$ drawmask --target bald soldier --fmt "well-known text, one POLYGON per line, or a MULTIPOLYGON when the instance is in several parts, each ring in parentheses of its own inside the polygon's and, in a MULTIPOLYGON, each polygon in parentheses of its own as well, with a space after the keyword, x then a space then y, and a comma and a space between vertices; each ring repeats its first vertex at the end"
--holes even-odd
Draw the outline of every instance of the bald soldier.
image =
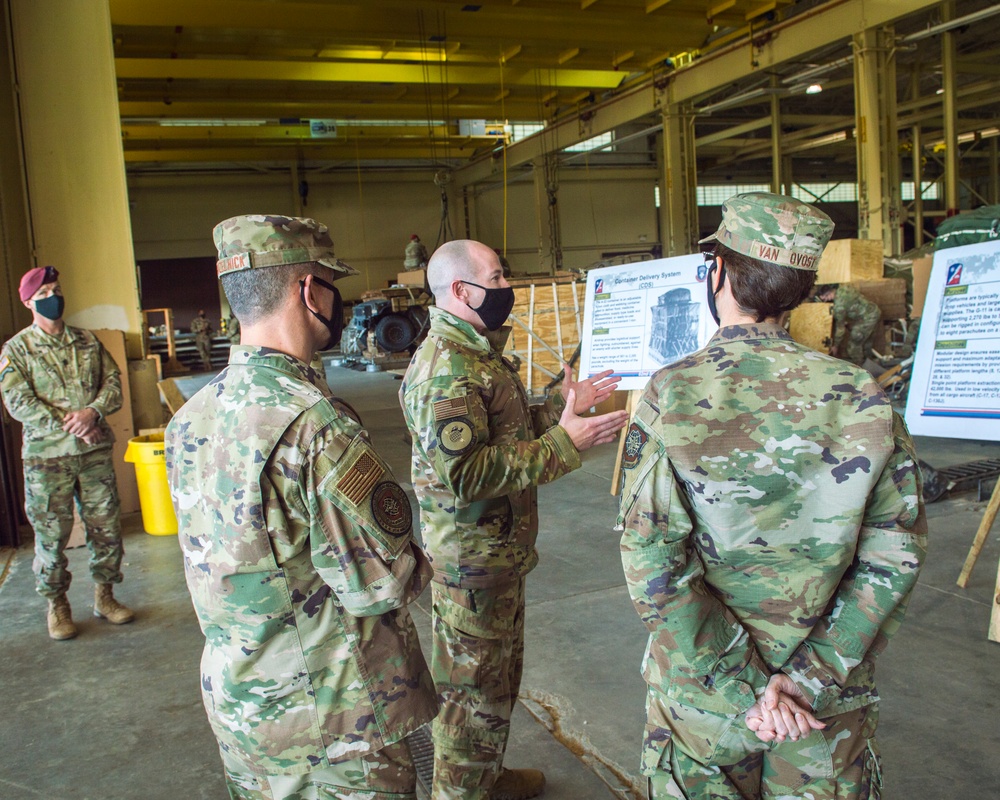
POLYGON ((899 626, 926 553, 926 524, 913 444, 904 424, 874 379, 864 370, 793 342, 778 320, 809 296, 833 222, 818 209, 781 194, 745 193, 727 199, 708 260, 708 305, 721 326, 706 347, 654 374, 637 407, 625 443, 621 553, 630 596, 650 635, 642 672, 648 685, 646 735, 641 761, 651 800, 670 798, 847 800, 880 797, 881 771, 875 735, 879 697, 874 679, 876 659, 899 626))
POLYGON ((436 710, 433 688, 407 605, 426 587, 430 567, 413 540, 410 503, 350 408, 333 398, 320 372, 309 363, 340 339, 344 309, 334 280, 357 272, 336 257, 327 227, 310 219, 252 214, 228 219, 214 228, 221 284, 241 325, 241 344, 231 348, 228 366, 175 414, 166 431, 166 460, 188 587, 205 637, 201 684, 204 704, 218 742, 232 800, 300 800, 304 798, 414 800, 415 770, 405 736, 430 720, 436 710))
POLYGON ((420 506, 422 538, 432 564, 433 674, 441 709, 433 725, 435 756, 432 800, 522 800, 542 793, 545 778, 539 770, 501 768, 508 736, 511 712, 518 695, 523 658, 525 576, 537 565, 537 487, 579 468, 581 451, 612 440, 627 418, 624 411, 584 419, 578 415, 610 395, 618 384, 608 371, 585 381, 575 381, 567 365, 561 393, 531 407, 516 370, 502 356, 510 329, 504 326, 515 300, 496 253, 484 244, 468 240, 448 242, 436 250, 428 265, 428 280, 436 299, 427 338, 417 350, 404 377, 400 399, 413 441, 412 481, 420 506))

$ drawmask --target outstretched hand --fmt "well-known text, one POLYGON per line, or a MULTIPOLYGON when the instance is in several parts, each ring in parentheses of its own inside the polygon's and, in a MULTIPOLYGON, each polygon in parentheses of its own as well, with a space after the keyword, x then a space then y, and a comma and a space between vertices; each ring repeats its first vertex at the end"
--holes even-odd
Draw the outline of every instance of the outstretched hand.
POLYGON ((775 741, 784 742, 786 738, 796 741, 809 736, 813 730, 821 730, 827 726, 814 716, 802 690, 784 673, 776 673, 771 678, 766 688, 763 700, 750 708, 746 713, 746 725, 761 741, 768 742, 775 741))
POLYGON ((618 431, 622 429, 628 420, 628 412, 623 410, 592 417, 579 417, 575 410, 578 404, 575 388, 571 388, 566 395, 566 405, 558 422, 567 432, 577 450, 581 452, 596 445, 608 443, 614 440, 618 431))
POLYGON ((621 379, 620 375, 612 378, 613 370, 609 369, 582 381, 574 381, 574 370, 568 363, 562 363, 564 375, 561 387, 561 393, 569 406, 569 391, 575 390, 574 412, 581 414, 606 399, 616 390, 621 379))

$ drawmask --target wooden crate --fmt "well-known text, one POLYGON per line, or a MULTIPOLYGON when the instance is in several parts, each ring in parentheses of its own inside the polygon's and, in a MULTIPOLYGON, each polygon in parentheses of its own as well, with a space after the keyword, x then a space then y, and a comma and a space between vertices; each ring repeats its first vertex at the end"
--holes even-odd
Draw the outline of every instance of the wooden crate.
POLYGON ((829 241, 823 253, 819 265, 817 279, 817 284, 853 282, 857 281, 878 280, 883 278, 883 244, 881 240, 863 239, 840 239, 829 241))
POLYGON ((562 369, 562 362, 570 359, 581 340, 584 305, 585 282, 572 277, 559 277, 529 281, 521 280, 514 282, 515 302, 509 323, 513 328, 504 354, 516 357, 520 360, 520 377, 529 395, 540 395, 545 387, 562 369))
POLYGON ((823 353, 828 353, 832 342, 833 320, 832 311, 833 303, 808 302, 801 305, 793 310, 790 315, 789 332, 794 340, 823 353))
POLYGON ((858 281, 853 283, 864 297, 874 302, 879 306, 883 320, 905 319, 909 316, 906 301, 906 280, 902 278, 891 278, 887 279, 858 281))

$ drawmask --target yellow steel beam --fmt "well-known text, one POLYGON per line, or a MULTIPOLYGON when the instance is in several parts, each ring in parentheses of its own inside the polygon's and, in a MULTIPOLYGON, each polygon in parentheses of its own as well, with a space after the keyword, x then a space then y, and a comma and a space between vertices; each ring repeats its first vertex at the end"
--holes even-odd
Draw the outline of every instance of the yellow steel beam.
POLYGON ((248 162, 285 161, 300 158, 328 161, 339 160, 354 161, 358 159, 381 159, 390 160, 409 159, 420 160, 445 158, 467 160, 478 152, 477 148, 425 143, 411 147, 386 147, 382 145, 373 146, 352 141, 339 144, 271 146, 196 148, 173 147, 169 148, 125 149, 124 154, 125 163, 185 162, 248 162))
POLYGON ((670 0, 647 0, 645 8, 646 14, 650 14, 670 2, 670 0))
POLYGON ((632 59, 635 55, 635 50, 631 50, 615 55, 612 60, 612 66, 617 68, 622 64, 632 59))
POLYGON ((559 55, 557 60, 560 65, 564 64, 577 57, 580 53, 580 48, 571 48, 561 52, 559 55))
MULTIPOLYGON (((123 124, 122 134, 126 144, 137 141, 186 140, 192 141, 259 140, 265 142, 296 139, 313 140, 309 124, 287 126, 279 125, 183 125, 123 124)), ((357 139, 387 141, 395 141, 409 139, 458 139, 479 138, 492 141, 499 137, 493 136, 472 137, 458 134, 453 126, 402 125, 380 125, 362 126, 338 124, 336 139, 357 139)))
MULTIPOLYGON (((186 101, 174 101, 168 105, 158 100, 128 100, 119 103, 120 114, 125 119, 145 118, 160 119, 303 119, 426 119, 428 115, 426 97, 415 93, 406 100, 366 102, 355 100, 334 102, 289 102, 278 100, 254 102, 186 101)), ((490 118, 500 114, 499 107, 489 110, 490 97, 475 101, 463 100, 464 95, 458 95, 458 102, 449 102, 448 109, 450 116, 458 118, 490 118)), ((538 98, 534 95, 528 97, 505 97, 505 110, 507 118, 517 121, 539 121, 538 98)), ((430 109, 431 116, 444 114, 440 104, 436 102, 430 109)))
MULTIPOLYGON (((451 84, 500 85, 500 64, 477 67, 451 66, 445 74, 432 69, 429 73, 422 66, 401 64, 349 63, 295 61, 254 61, 231 59, 180 59, 120 58, 115 62, 119 81, 131 79, 316 82, 327 83, 367 83, 434 84, 446 82, 451 84)), ((563 69, 553 71, 528 69, 503 74, 503 83, 568 87, 616 88, 625 76, 612 70, 585 70, 563 69)))

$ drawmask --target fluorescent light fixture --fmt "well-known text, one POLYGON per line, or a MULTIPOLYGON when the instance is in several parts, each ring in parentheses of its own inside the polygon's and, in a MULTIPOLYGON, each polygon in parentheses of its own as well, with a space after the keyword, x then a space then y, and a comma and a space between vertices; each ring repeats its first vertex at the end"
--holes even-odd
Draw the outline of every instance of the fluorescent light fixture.
POLYGON ((819 93, 823 91, 822 85, 818 83, 813 83, 806 88, 805 93, 810 95, 819 93))

